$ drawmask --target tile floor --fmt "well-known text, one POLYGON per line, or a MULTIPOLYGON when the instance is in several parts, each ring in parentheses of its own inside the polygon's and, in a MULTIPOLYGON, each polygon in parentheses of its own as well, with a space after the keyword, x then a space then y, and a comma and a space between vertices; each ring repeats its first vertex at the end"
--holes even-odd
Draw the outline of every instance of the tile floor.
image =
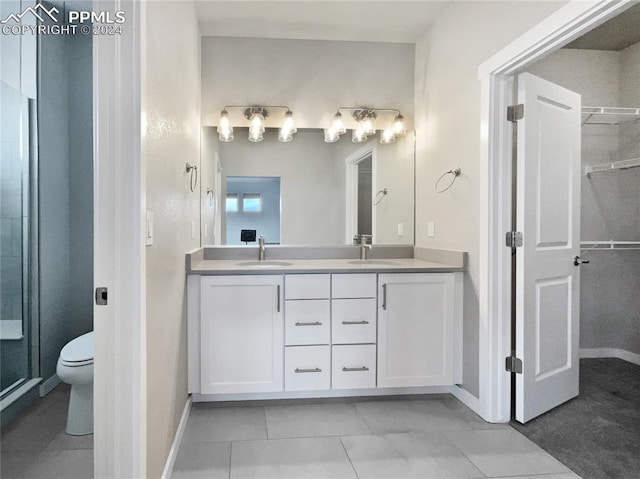
POLYGON ((69 385, 61 384, 48 395, 30 407, 14 421, 1 431, 0 442, 0 478, 5 479, 24 478, 35 479, 44 478, 53 479, 89 479, 93 477, 93 435, 81 436, 70 436, 65 433, 69 392, 69 385))
POLYGON ((193 478, 325 479, 329 478, 388 479, 431 478, 435 479, 492 478, 580 479, 577 475, 508 425, 487 424, 452 396, 441 395, 425 399, 362 400, 358 401, 255 406, 223 407, 208 402, 193 405, 173 471, 172 479, 193 478))

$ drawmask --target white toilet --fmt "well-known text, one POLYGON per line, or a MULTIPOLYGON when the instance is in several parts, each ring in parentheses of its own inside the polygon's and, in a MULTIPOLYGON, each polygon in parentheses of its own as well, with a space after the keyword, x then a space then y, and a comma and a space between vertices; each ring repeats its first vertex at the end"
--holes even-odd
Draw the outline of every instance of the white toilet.
POLYGON ((71 435, 84 435, 93 433, 93 389, 94 335, 93 330, 67 343, 61 351, 57 365, 57 374, 61 381, 71 385, 66 432, 71 435))

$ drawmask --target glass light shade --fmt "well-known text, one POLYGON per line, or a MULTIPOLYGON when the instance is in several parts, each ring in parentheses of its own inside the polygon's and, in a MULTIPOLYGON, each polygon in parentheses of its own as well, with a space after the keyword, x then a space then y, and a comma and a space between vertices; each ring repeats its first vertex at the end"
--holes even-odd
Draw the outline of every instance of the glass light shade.
POLYGON ((290 130, 285 130, 285 128, 282 128, 279 130, 278 141, 283 142, 289 142, 293 140, 293 132, 290 130))
POLYGON ((297 131, 293 117, 293 113, 291 111, 287 111, 285 115, 285 119, 284 119, 282 128, 285 132, 289 132, 294 135, 297 131))
POLYGON ((398 114, 394 120, 393 131, 396 136, 404 136, 406 133, 406 127, 405 123, 404 118, 401 114, 398 114))
POLYGON ((352 142, 355 143, 362 143, 366 141, 367 140, 367 136, 364 131, 364 130, 361 125, 358 129, 353 130, 352 137, 352 142))
POLYGON ((327 143, 333 143, 337 142, 340 138, 340 137, 337 131, 332 127, 333 128, 328 128, 324 130, 324 141, 327 143))
POLYGON ((248 140, 254 142, 259 142, 263 140, 263 134, 265 130, 264 123, 264 118, 262 114, 258 113, 254 113, 250 118, 250 124, 248 140))
POLYGON ((346 133, 346 128, 343 119, 342 115, 340 112, 336 112, 336 113, 333 117, 332 125, 331 129, 333 129, 337 135, 341 135, 345 133, 346 133))
POLYGON ((375 134, 375 127, 374 120, 373 116, 369 115, 366 116, 366 117, 362 119, 361 124, 361 128, 362 128, 365 135, 371 135, 375 134))
POLYGON ((289 142, 293 140, 293 134, 297 132, 291 111, 287 111, 283 124, 279 131, 278 140, 281 142, 289 142))
POLYGON ((224 132, 219 132, 219 140, 222 142, 230 142, 234 140, 233 129, 228 130, 230 131, 224 132))
POLYGON ((396 138, 393 130, 389 129, 386 129, 381 133, 380 138, 380 143, 383 144, 389 144, 394 143, 396 138))
POLYGON ((219 132, 219 137, 220 141, 225 142, 231 142, 234 138, 233 133, 233 129, 230 123, 228 116, 228 112, 226 110, 222 110, 219 122, 217 129, 218 134, 219 132))

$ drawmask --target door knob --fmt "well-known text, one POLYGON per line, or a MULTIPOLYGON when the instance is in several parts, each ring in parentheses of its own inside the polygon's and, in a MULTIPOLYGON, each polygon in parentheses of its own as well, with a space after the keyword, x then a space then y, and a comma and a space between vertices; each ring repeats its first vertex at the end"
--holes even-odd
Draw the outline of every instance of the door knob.
POLYGON ((589 264, 590 262, 590 260, 583 260, 578 256, 577 255, 574 259, 574 265, 577 266, 578 266, 582 264, 589 264))

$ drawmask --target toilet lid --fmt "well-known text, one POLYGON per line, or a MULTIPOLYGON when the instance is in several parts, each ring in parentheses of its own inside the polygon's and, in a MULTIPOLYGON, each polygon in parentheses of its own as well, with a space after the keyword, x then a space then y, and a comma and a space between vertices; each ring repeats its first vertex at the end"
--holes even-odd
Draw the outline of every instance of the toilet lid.
POLYGON ((94 359, 94 332, 92 331, 71 341, 64 346, 60 354, 61 360, 67 363, 86 362, 94 359))

